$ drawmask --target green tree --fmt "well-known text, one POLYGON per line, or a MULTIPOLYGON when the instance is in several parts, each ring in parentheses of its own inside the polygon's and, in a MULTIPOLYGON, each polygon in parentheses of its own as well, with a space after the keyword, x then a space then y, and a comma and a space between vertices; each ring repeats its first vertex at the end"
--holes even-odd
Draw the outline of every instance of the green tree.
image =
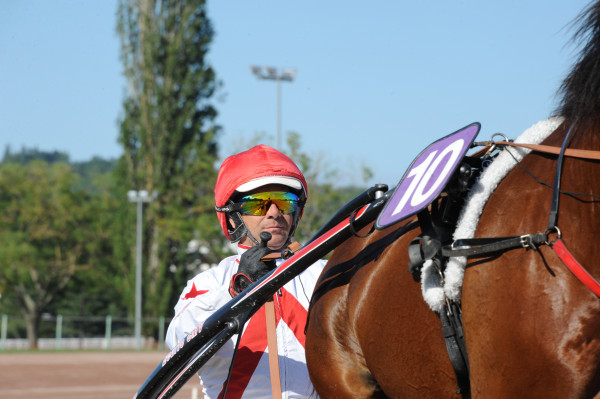
MULTIPOLYGON (((119 139, 125 151, 119 168, 123 186, 129 189, 141 189, 158 193, 158 198, 147 205, 144 212, 144 262, 143 291, 145 316, 159 316, 169 312, 188 274, 185 269, 187 243, 196 235, 215 257, 222 253, 223 243, 213 238, 216 231, 212 196, 216 175, 214 164, 217 158, 217 126, 213 123, 217 113, 209 101, 218 86, 213 69, 204 61, 214 32, 206 13, 206 5, 204 0, 179 1, 155 0, 120 0, 118 15, 118 29, 121 39, 121 55, 129 90, 124 102, 124 116, 122 120, 119 139)), ((135 220, 134 206, 130 204, 130 220, 135 220)), ((135 234, 129 229, 131 240, 130 245, 135 234)))
POLYGON ((89 227, 92 223, 89 196, 84 192, 72 190, 77 178, 66 163, 49 164, 42 161, 36 161, 23 165, 8 163, 0 165, 0 243, 0 281, 4 282, 4 295, 12 297, 12 301, 17 303, 26 321, 28 339, 32 348, 36 348, 41 315, 65 287, 78 269, 88 265, 90 253, 96 244, 89 227))
POLYGON ((95 156, 90 161, 72 162, 70 163, 74 171, 81 177, 80 181, 81 187, 77 187, 94 194, 102 192, 106 193, 114 188, 111 184, 114 179, 113 175, 117 165, 117 159, 110 159, 108 160, 95 156))
MULTIPOLYGON (((300 242, 304 242, 310 238, 345 204, 367 188, 362 186, 355 187, 351 186, 345 187, 340 187, 335 184, 339 176, 339 170, 328 165, 323 155, 312 156, 301 150, 301 138, 297 132, 288 132, 286 142, 289 148, 289 155, 297 164, 303 172, 309 186, 309 200, 305 208, 302 220, 298 227, 296 237, 300 242)), ((363 174, 364 180, 368 180, 370 171, 367 167, 363 167, 363 174)))
MULTIPOLYGON (((95 157, 88 161, 70 163, 70 168, 78 177, 74 178, 71 190, 80 194, 86 192, 86 212, 89 212, 89 223, 84 227, 90 239, 87 246, 90 261, 88 265, 78 267, 63 289, 55 294, 53 298, 44 309, 45 313, 75 316, 100 315, 127 316, 127 307, 124 299, 132 290, 133 281, 129 281, 130 263, 127 255, 129 250, 123 251, 122 239, 124 223, 119 198, 125 195, 114 179, 114 171, 117 161, 95 157)), ((14 153, 7 147, 1 164, 17 163, 23 165, 27 165, 36 160, 51 163, 66 162, 70 157, 65 153, 40 151, 36 149, 23 148, 20 152, 14 153)), ((0 313, 14 315, 22 313, 22 307, 12 293, 7 295, 6 282, 0 278, 0 293, 5 293, 0 300, 0 313)), ((9 334, 18 336, 21 332, 13 329, 9 334)), ((68 335, 68 326, 62 332, 68 335)), ((30 205, 22 204, 25 208, 30 205)))
POLYGON ((76 316, 103 316, 109 314, 113 316, 127 316, 128 295, 133 291, 133 282, 130 278, 131 263, 128 256, 129 248, 125 248, 122 243, 124 235, 123 231, 127 221, 122 199, 126 194, 115 179, 113 162, 93 158, 92 160, 71 165, 80 176, 73 189, 85 191, 89 196, 88 212, 92 223, 87 226, 88 234, 92 237, 89 248, 91 260, 89 266, 79 268, 55 304, 53 313, 76 316))

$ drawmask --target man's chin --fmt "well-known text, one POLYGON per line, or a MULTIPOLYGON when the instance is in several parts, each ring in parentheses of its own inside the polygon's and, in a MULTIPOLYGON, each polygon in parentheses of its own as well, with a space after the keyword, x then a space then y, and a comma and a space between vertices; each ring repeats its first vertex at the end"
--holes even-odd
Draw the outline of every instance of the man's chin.
POLYGON ((278 235, 273 235, 271 239, 268 243, 268 247, 272 250, 277 251, 284 249, 285 245, 287 242, 287 238, 286 236, 278 235))

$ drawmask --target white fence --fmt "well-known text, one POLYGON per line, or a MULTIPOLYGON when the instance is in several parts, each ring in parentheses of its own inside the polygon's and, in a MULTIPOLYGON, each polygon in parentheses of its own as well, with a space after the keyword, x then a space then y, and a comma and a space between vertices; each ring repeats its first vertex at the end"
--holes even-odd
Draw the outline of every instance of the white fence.
MULTIPOLYGON (((130 350, 136 348, 136 341, 135 337, 112 337, 108 339, 104 337, 92 337, 88 338, 42 338, 38 339, 38 349, 43 350, 130 350)), ((0 343, 0 349, 5 350, 30 350, 29 340, 22 338, 19 339, 6 339, 0 343)), ((157 343, 155 339, 151 337, 142 337, 142 349, 157 349, 157 343)))
MULTIPOLYGON (((38 349, 45 350, 129 350, 138 348, 138 343, 133 333, 133 318, 114 318, 109 315, 105 317, 82 317, 45 315, 40 326, 40 336, 37 341, 38 349)), ((30 350, 30 344, 24 331, 25 321, 20 318, 3 315, 0 319, 0 351, 9 350, 30 350)), ((148 318, 142 320, 143 331, 152 331, 154 336, 142 335, 139 349, 164 349, 164 338, 167 319, 162 318, 148 318)))

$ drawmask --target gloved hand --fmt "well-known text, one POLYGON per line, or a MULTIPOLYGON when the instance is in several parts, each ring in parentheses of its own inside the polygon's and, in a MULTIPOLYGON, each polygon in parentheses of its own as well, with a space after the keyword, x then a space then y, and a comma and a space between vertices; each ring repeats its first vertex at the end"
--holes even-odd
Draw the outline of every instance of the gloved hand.
POLYGON ((229 291, 232 297, 234 297, 260 278, 269 271, 275 268, 276 265, 274 259, 266 262, 260 259, 272 251, 267 246, 267 242, 272 238, 271 234, 267 232, 261 232, 260 237, 261 241, 259 245, 253 246, 240 256, 240 263, 238 269, 238 273, 233 276, 230 285, 229 291))

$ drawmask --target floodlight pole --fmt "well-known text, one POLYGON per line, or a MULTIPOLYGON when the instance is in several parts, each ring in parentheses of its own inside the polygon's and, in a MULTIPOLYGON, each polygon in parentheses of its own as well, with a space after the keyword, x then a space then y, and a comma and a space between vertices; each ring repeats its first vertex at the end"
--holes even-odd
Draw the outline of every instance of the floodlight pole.
POLYGON ((142 346, 141 335, 142 307, 142 221, 143 203, 151 201, 157 197, 156 191, 154 191, 151 196, 146 190, 131 190, 127 192, 128 201, 137 203, 136 238, 136 261, 135 284, 135 309, 134 332, 136 346, 136 350, 141 350, 142 346))
POLYGON ((277 148, 281 150, 281 81, 287 81, 292 82, 296 74, 296 70, 294 69, 283 68, 279 74, 276 68, 271 67, 249 66, 252 72, 259 80, 273 80, 277 82, 277 148))

